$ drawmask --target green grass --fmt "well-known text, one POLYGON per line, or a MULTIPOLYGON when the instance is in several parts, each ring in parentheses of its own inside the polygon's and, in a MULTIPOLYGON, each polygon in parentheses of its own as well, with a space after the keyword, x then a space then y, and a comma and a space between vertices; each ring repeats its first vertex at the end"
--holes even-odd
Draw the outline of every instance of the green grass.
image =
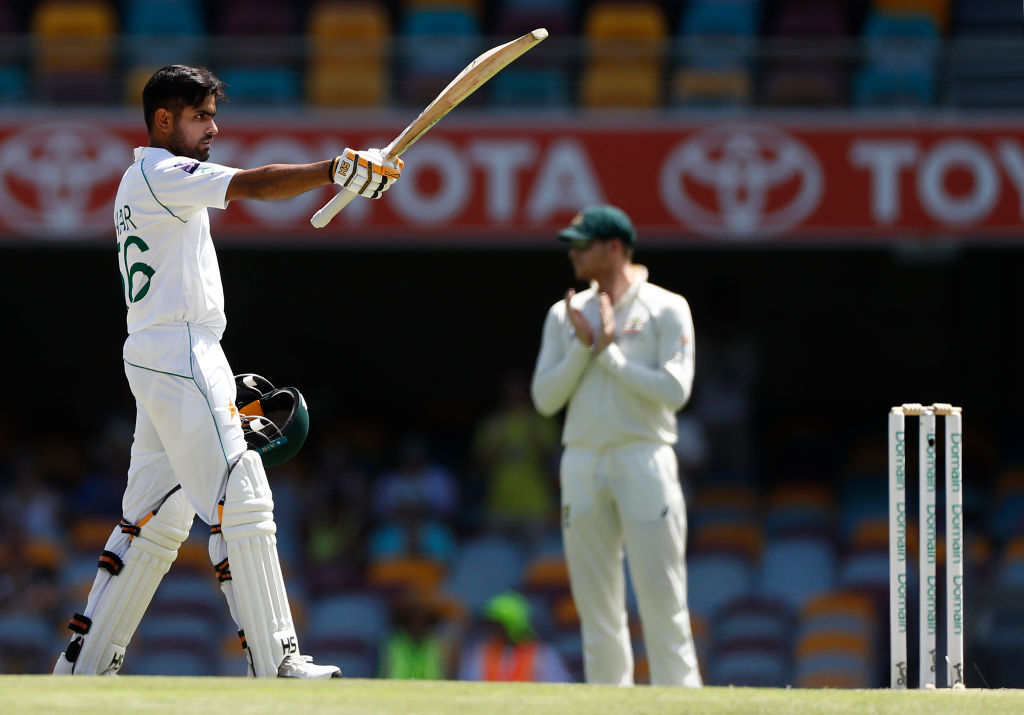
POLYGON ((348 679, 329 681, 257 680, 241 678, 189 678, 128 676, 118 678, 41 676, 0 676, 0 711, 6 715, 69 713, 77 715, 128 713, 247 715, 290 715, 296 713, 366 713, 376 715, 491 715, 553 713, 557 715, 688 713, 896 713, 900 715, 956 713, 1024 713, 1024 690, 917 691, 760 689, 708 687, 698 691, 643 686, 625 689, 604 686, 391 681, 348 679))

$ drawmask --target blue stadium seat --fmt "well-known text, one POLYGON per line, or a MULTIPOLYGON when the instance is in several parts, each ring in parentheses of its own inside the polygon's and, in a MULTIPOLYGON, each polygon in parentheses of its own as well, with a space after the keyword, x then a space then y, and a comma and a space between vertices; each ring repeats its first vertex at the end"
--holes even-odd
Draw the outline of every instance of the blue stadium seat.
POLYGON ((492 105, 508 109, 521 108, 531 111, 539 109, 564 109, 570 107, 572 102, 571 88, 567 72, 561 68, 526 68, 508 67, 489 82, 489 100, 492 105))
POLYGON ((320 597, 312 600, 309 606, 309 633, 322 640, 332 638, 378 643, 383 639, 389 628, 389 615, 386 604, 381 598, 372 594, 356 593, 320 597))
POLYGON ((302 80, 298 72, 285 66, 263 67, 244 67, 238 66, 222 70, 219 75, 222 80, 227 83, 226 94, 232 102, 242 105, 268 105, 281 106, 296 105, 302 101, 303 87, 302 80))
POLYGON ((794 621, 793 615, 788 608, 779 602, 754 595, 730 602, 721 608, 714 622, 714 640, 719 647, 741 642, 756 642, 788 647, 792 637, 794 621))
POLYGON ((908 14, 892 15, 876 12, 869 14, 863 30, 863 40, 867 61, 853 80, 853 99, 858 106, 931 106, 936 100, 936 59, 938 48, 938 30, 930 16, 908 14))
POLYGON ((182 614, 166 615, 155 609, 150 609, 139 625, 137 633, 138 649, 143 651, 158 650, 176 650, 202 652, 208 651, 212 634, 220 633, 221 627, 230 628, 224 622, 231 622, 229 618, 219 621, 214 621, 202 615, 188 616, 182 614))
POLYGON ((729 602, 749 594, 754 586, 754 571, 749 561, 737 552, 723 550, 701 552, 687 558, 688 603, 690 610, 709 618, 714 618, 719 608, 729 602))
POLYGON ((312 655, 317 663, 336 665, 341 668, 343 676, 347 678, 372 678, 378 676, 379 647, 384 643, 384 638, 378 643, 357 639, 351 639, 326 637, 316 633, 312 633, 300 642, 303 653, 312 655))
POLYGON ((54 656, 60 650, 53 650, 55 646, 59 645, 63 646, 59 632, 42 615, 30 613, 11 613, 0 616, 0 649, 27 649, 33 651, 38 649, 54 656))
POLYGON ((172 570, 162 581, 153 598, 154 608, 161 612, 198 614, 210 619, 228 618, 229 613, 226 602, 220 591, 212 569, 206 575, 172 570))
POLYGON ((719 686, 762 687, 784 687, 789 683, 791 671, 788 652, 785 648, 766 646, 742 646, 716 651, 710 664, 709 684, 719 686))
POLYGON ((431 100, 450 80, 480 53, 480 27, 477 17, 461 8, 428 7, 411 7, 404 12, 398 26, 401 74, 399 83, 402 99, 409 103, 419 105, 431 100))
POLYGON ((448 594, 460 598, 467 607, 475 611, 482 607, 490 598, 505 590, 518 588, 525 565, 525 555, 517 543, 507 538, 494 536, 482 536, 465 542, 456 556, 448 578, 444 584, 444 589, 448 594))
POLYGON ((127 59, 130 66, 161 66, 172 63, 193 64, 197 62, 206 40, 205 36, 206 30, 202 8, 198 0, 133 0, 125 4, 123 16, 123 30, 126 36, 127 59))
POLYGON ((730 36, 753 37, 757 35, 758 29, 759 0, 692 0, 680 16, 680 23, 678 34, 685 37, 702 36, 730 36))
POLYGON ((832 544, 826 538, 807 536, 793 536, 770 539, 766 545, 757 577, 757 591, 760 595, 777 598, 794 610, 798 610, 811 598, 833 589, 836 581, 836 558, 832 544))
POLYGON ((196 677, 209 676, 217 673, 217 665, 210 656, 190 650, 181 650, 169 649, 165 650, 133 652, 126 658, 124 667, 121 672, 128 675, 167 676, 187 676, 196 677))
POLYGON ((887 589, 889 581, 889 557, 888 550, 872 549, 863 549, 850 552, 842 561, 839 568, 838 581, 840 586, 853 589, 887 589))

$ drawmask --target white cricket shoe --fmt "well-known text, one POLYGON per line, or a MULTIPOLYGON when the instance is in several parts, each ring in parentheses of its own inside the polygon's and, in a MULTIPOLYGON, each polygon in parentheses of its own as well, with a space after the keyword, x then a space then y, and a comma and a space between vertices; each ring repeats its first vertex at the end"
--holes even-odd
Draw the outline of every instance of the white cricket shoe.
POLYGON ((342 678, 341 668, 331 665, 317 665, 312 662, 312 657, 308 655, 287 655, 283 660, 278 669, 278 677, 285 678, 314 679, 342 678))

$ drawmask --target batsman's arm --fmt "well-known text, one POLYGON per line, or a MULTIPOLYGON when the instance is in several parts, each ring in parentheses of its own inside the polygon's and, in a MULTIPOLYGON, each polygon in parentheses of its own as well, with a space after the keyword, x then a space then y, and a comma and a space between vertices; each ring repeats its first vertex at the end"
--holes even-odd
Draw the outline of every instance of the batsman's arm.
POLYGON ((358 195, 379 198, 401 175, 401 161, 396 162, 385 159, 380 150, 372 149, 358 152, 346 147, 342 155, 330 160, 308 164, 273 164, 249 170, 241 170, 233 177, 226 194, 226 200, 244 199, 276 200, 290 198, 310 190, 334 183, 341 185, 346 190, 340 193, 349 198, 358 195))
POLYGON ((334 159, 308 164, 274 164, 237 172, 230 182, 226 194, 226 200, 242 199, 277 200, 289 198, 333 183, 332 167, 334 159))

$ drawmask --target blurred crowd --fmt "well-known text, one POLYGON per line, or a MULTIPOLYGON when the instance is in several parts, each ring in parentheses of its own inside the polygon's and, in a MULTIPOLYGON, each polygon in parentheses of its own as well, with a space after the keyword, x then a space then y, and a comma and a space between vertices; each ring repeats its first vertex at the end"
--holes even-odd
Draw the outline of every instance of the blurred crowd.
MULTIPOLYGON (((375 423, 336 422, 314 409, 310 439, 296 459, 270 470, 280 551, 303 650, 340 665, 348 677, 472 678, 582 681, 579 620, 570 594, 558 523, 559 423, 539 416, 529 400, 527 373, 510 371, 487 411, 469 425, 464 439, 375 423)), ((688 561, 691 616, 706 684, 857 687, 885 686, 888 634, 888 532, 885 452, 882 432, 842 435, 813 416, 756 429, 756 346, 750 338, 709 335, 702 345, 693 402, 680 414, 677 450, 689 516, 688 561)), ((67 432, 55 421, 46 431, 17 424, 7 413, 0 433, 0 673, 47 673, 67 636, 66 621, 84 602, 105 540, 116 523, 134 425, 126 415, 99 412, 92 431, 67 432)), ((1021 681, 1010 665, 1021 634, 1018 600, 1024 583, 1024 471, 1005 464, 1004 451, 967 417, 965 494, 968 683, 1010 686, 1021 681)), ((245 663, 207 555, 205 526, 197 522, 143 621, 125 660, 124 673, 242 675, 245 663)), ((632 590, 626 600, 635 640, 637 683, 648 676, 632 590)), ((912 607, 910 643, 916 638, 912 607)))
POLYGON ((544 46, 501 74, 473 102, 511 110, 529 95, 531 108, 705 108, 792 107, 814 108, 955 106, 964 109, 1021 106, 1024 94, 1019 88, 1019 9, 1004 0, 671 0, 667 2, 599 0, 429 0, 284 2, 280 0, 0 0, 0 34, 6 42, 0 71, 0 100, 22 103, 111 105, 136 102, 142 82, 158 67, 172 62, 207 65, 230 84, 229 94, 244 104, 281 107, 299 104, 314 108, 422 106, 470 59, 489 47, 543 26, 552 34, 544 46))

